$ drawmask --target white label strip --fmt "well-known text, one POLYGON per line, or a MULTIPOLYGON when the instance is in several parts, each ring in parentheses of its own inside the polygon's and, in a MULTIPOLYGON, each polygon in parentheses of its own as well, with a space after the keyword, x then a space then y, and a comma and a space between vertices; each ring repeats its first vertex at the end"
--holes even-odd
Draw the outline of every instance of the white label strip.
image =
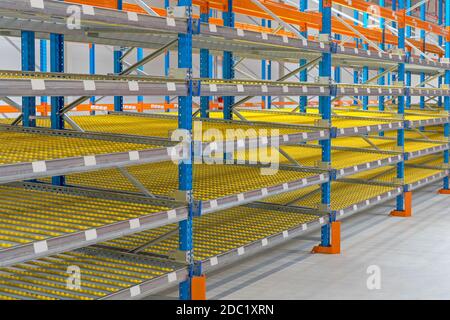
POLYGON ((213 266, 218 265, 218 257, 212 257, 210 260, 210 265, 213 266))
POLYGON ((139 285, 135 286, 130 288, 130 295, 131 297, 135 297, 141 294, 141 290, 139 285))
POLYGON ((176 272, 171 272, 173 273, 169 273, 168 276, 168 281, 169 283, 173 282, 177 280, 177 276, 176 272))
POLYGON ((129 91, 133 91, 134 92, 139 91, 139 83, 136 81, 129 81, 128 83, 129 89, 129 91))
POLYGON ((244 37, 245 35, 244 30, 240 29, 237 29, 237 35, 241 37, 244 37))
POLYGON ((42 79, 32 79, 31 82, 31 86, 33 91, 42 91, 46 89, 45 81, 42 79))
POLYGON ((130 151, 129 153, 129 157, 131 161, 138 161, 140 159, 139 152, 137 151, 130 151))
POLYGON ((176 24, 175 19, 169 17, 167 18, 166 19, 167 26, 172 27, 176 27, 176 24))
POLYGON ((94 91, 96 90, 96 86, 95 81, 91 80, 84 80, 83 83, 85 92, 86 91, 94 91))
POLYGON ((305 229, 306 231, 308 227, 307 224, 302 224, 302 228, 303 232, 305 229))
POLYGON ((214 24, 209 24, 209 31, 213 33, 217 33, 217 26, 214 24))
POLYGON ((265 238, 264 239, 263 238, 261 242, 263 247, 268 245, 268 240, 269 239, 265 238))
POLYGON ((238 201, 240 202, 244 201, 245 198, 243 193, 241 193, 237 195, 238 201))
POLYGON ((240 92, 244 92, 244 86, 242 84, 238 84, 237 87, 237 91, 240 92))
POLYGON ((289 93, 289 88, 290 87, 286 86, 281 87, 283 88, 283 93, 289 93))
POLYGON ((242 255, 245 254, 245 248, 243 247, 241 247, 237 249, 238 253, 238 255, 242 255))
POLYGON ((128 12, 128 19, 129 21, 133 21, 137 22, 138 20, 138 16, 136 12, 128 12))
POLYGON ((268 195, 268 191, 267 188, 265 188, 261 189, 261 191, 263 196, 267 196, 268 195))
POLYGON ((41 241, 33 243, 34 250, 35 254, 43 253, 44 252, 48 251, 48 247, 47 242, 46 240, 42 241, 41 241))
POLYGON ((172 91, 170 92, 176 91, 176 84, 174 83, 169 82, 168 81, 167 86, 168 91, 172 91))
POLYGON ((140 228, 141 224, 140 226, 140 221, 137 217, 136 219, 133 219, 129 221, 130 227, 130 229, 136 229, 140 228))
POLYGON ((288 238, 289 237, 289 233, 286 229, 286 231, 283 231, 283 238, 288 238))
POLYGON ((93 229, 85 231, 85 235, 86 241, 89 241, 97 239, 97 233, 96 229, 93 229))
POLYGON ((47 171, 46 162, 44 161, 37 161, 32 163, 32 168, 34 173, 44 172, 47 171))
POLYGON ((283 42, 285 43, 289 43, 289 38, 288 37, 284 35, 283 38, 283 42))
POLYGON ((30 0, 30 3, 31 7, 40 9, 44 9, 44 1, 42 0, 30 0))
POLYGON ((268 35, 266 33, 262 33, 262 39, 264 40, 268 40, 268 35))
POLYGON ((267 85, 263 85, 262 84, 261 89, 263 93, 267 93, 268 91, 268 86, 267 85))
POLYGON ((84 158, 84 162, 85 166, 95 166, 97 164, 96 159, 96 157, 94 156, 85 156, 84 158))
POLYGON ((95 16, 95 14, 94 7, 89 5, 82 5, 82 8, 83 14, 88 15, 95 16))
POLYGON ((210 84, 209 87, 210 87, 210 91, 212 92, 216 92, 218 91, 217 84, 210 84))
POLYGON ((218 206, 217 200, 211 200, 210 203, 210 207, 213 208, 217 208, 218 206))
POLYGON ((170 210, 172 211, 168 211, 167 214, 168 220, 172 220, 176 218, 177 216, 176 210, 170 210))

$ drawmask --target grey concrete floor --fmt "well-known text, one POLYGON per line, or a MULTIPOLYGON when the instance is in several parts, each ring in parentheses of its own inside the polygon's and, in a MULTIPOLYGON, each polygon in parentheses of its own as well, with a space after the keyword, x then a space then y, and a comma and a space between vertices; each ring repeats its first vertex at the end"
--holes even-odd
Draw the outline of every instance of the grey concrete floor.
MULTIPOLYGON (((450 299, 450 196, 436 194, 439 185, 435 184, 413 192, 413 218, 399 218, 387 216, 395 204, 387 203, 349 217, 342 222, 342 253, 338 255, 329 255, 311 254, 310 250, 320 240, 318 231, 296 238, 282 245, 262 252, 255 256, 231 265, 208 276, 208 299, 396 299, 450 299), (380 289, 368 289, 367 281, 379 274, 380 289), (375 268, 379 273, 375 275, 368 273, 368 268, 375 268)), ((164 295, 175 297, 177 292, 171 291, 164 295)))

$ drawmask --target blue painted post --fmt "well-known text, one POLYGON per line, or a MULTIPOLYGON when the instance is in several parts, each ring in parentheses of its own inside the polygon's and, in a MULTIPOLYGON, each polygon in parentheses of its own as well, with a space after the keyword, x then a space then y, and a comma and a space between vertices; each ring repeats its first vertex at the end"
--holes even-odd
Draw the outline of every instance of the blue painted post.
MULTIPOLYGON (((141 61, 144 57, 144 49, 142 48, 137 48, 137 61, 141 61)), ((142 96, 138 96, 137 98, 138 108, 139 111, 139 107, 143 107, 144 99, 144 97, 142 96)), ((144 71, 144 66, 137 67, 139 71, 144 71)))
MULTIPOLYGON (((410 71, 407 71, 406 74, 406 86, 409 87, 411 86, 412 75, 410 71)), ((410 32, 412 31, 410 26, 406 26, 406 38, 411 38, 412 33, 410 32)), ((411 96, 407 96, 406 99, 406 109, 410 109, 411 107, 411 96)), ((411 6, 411 0, 406 0, 406 8, 410 8, 411 6)), ((405 14, 409 16, 411 15, 411 11, 409 11, 405 14)))
MULTIPOLYGON (((322 27, 319 33, 331 36, 331 12, 332 0, 323 0, 321 8, 322 14, 322 27)), ((332 58, 331 51, 322 53, 322 59, 319 66, 319 76, 327 79, 331 79, 332 63, 332 58)), ((322 119, 329 122, 331 127, 331 97, 328 95, 319 97, 319 111, 322 115, 322 119)), ((321 247, 329 247, 331 244, 331 224, 334 220, 333 215, 330 214, 330 223, 323 226, 321 230, 321 247)), ((331 203, 331 182, 327 182, 321 185, 321 202, 324 207, 330 207, 331 203)), ((329 139, 320 141, 322 149, 322 163, 331 163, 331 139, 329 139)))
MULTIPOLYGON (((21 62, 23 71, 35 71, 35 33, 30 31, 21 31, 21 62)), ((36 127, 36 97, 22 97, 22 108, 23 118, 22 122, 24 127, 36 127)))
MULTIPOLYGON (((367 66, 363 66, 362 79, 362 83, 366 83, 369 79, 369 69, 367 66)), ((369 96, 365 95, 362 98, 363 106, 363 110, 368 110, 369 98, 369 96)), ((363 15, 363 26, 368 29, 369 17, 368 13, 364 12, 363 15)), ((363 49, 368 50, 369 48, 368 44, 364 44, 363 47, 363 49)))
MULTIPOLYGON (((114 63, 114 73, 117 74, 121 73, 123 70, 123 65, 121 61, 122 55, 123 55, 122 51, 120 47, 115 47, 114 50, 114 57, 113 55, 114 63)), ((123 111, 123 106, 124 100, 122 96, 115 96, 114 99, 114 111, 119 112, 123 111)), ((117 9, 122 11, 123 7, 123 0, 117 0, 117 9)))
MULTIPOLYGON (((301 96, 299 99, 299 110, 301 113, 305 113, 307 109, 308 96, 301 96)), ((300 0, 300 5, 299 7, 301 12, 305 12, 308 8, 308 0, 300 0)), ((308 81, 308 77, 307 70, 301 70, 300 73, 299 78, 300 76, 300 81, 304 82, 308 81)), ((308 35, 306 24, 301 31, 302 36, 306 37, 307 39, 308 35)), ((307 59, 300 59, 300 66, 302 66, 306 64, 307 63, 307 59)))
MULTIPOLYGON (((267 78, 267 62, 266 60, 262 60, 261 63, 261 78, 262 80, 266 80, 267 78)), ((262 96, 262 108, 267 108, 267 98, 266 96, 262 96)), ((266 27, 266 19, 262 19, 261 21, 261 25, 262 27, 266 27)))
MULTIPOLYGON (((450 30, 450 1, 445 1, 445 26, 446 30, 450 30)), ((448 176, 443 179, 443 188, 440 193, 450 194, 449 178, 448 176)), ((450 35, 445 40, 445 58, 450 60, 450 35)), ((444 105, 445 111, 450 112, 450 96, 446 95, 444 98, 444 105)), ((445 70, 445 83, 447 87, 450 87, 450 70, 445 70)), ((450 136, 450 124, 444 124, 444 136, 448 139, 450 136)), ((449 152, 447 149, 444 153, 444 164, 447 165, 449 164, 449 152)))
MULTIPOLYGON (((165 54, 164 58, 164 62, 165 76, 168 77, 169 77, 170 71, 170 51, 168 50, 165 54)), ((165 9, 169 8, 170 6, 170 0, 165 0, 164 3, 165 9)), ((166 96, 165 98, 165 102, 167 105, 170 104, 170 96, 166 96)), ((169 111, 171 110, 167 109, 165 110, 169 111)))
MULTIPOLYGON (((424 21, 426 21, 426 2, 424 2, 420 7, 420 18, 424 21)), ((420 32, 420 37, 422 44, 422 51, 425 52, 425 47, 426 35, 425 30, 422 29, 420 32)), ((425 97, 421 95, 420 100, 420 109, 425 109, 425 97)), ((421 83, 425 81, 425 73, 421 71, 420 76, 420 81, 421 83)), ((421 59, 425 59, 425 55, 421 55, 421 59)), ((425 128, 421 128, 422 131, 425 128)), ((424 87, 424 85, 421 86, 424 87)))
MULTIPOLYGON (((381 29, 383 33, 383 38, 379 46, 381 50, 385 50, 385 41, 384 37, 385 29, 385 21, 384 17, 379 19, 379 24, 381 29)), ((385 97, 383 96, 379 96, 378 101, 379 110, 384 112, 385 108, 385 97)), ((378 79, 378 84, 381 85, 385 85, 385 76, 382 77, 378 79)), ((379 6, 384 8, 385 4, 385 0, 379 0, 379 6)), ((379 73, 382 73, 386 70, 383 68, 379 68, 379 73)), ((382 136, 385 134, 382 132, 380 132, 380 136, 382 136)))
MULTIPOLYGON (((190 267, 190 275, 187 281, 180 283, 179 290, 180 300, 191 300, 191 285, 193 273, 193 203, 192 184, 193 176, 192 153, 191 148, 189 159, 180 162, 179 167, 179 188, 180 192, 185 193, 189 206, 189 211, 188 218, 179 223, 179 250, 186 253, 190 267)), ((178 6, 185 6, 188 19, 188 26, 186 33, 182 33, 178 35, 179 44, 178 49, 178 68, 187 70, 186 80, 189 86, 189 91, 187 96, 178 97, 179 108, 178 119, 178 127, 189 132, 190 137, 192 137, 192 105, 193 99, 192 70, 193 66, 192 61, 192 37, 193 31, 192 8, 192 0, 178 0, 178 6)))
MULTIPOLYGON (((200 49, 200 78, 210 78, 211 76, 210 53, 209 49, 200 49)), ((209 110, 211 97, 200 97, 201 117, 204 118, 209 118, 209 110)), ((200 10, 201 10, 200 18, 201 22, 205 23, 209 23, 209 19, 210 13, 209 6, 210 5, 206 4, 201 6, 200 10)))
MULTIPOLYGON (((268 67, 267 74, 267 80, 272 80, 272 61, 270 60, 268 60, 267 69, 268 67)), ((273 97, 269 96, 267 98, 267 109, 269 109, 269 111, 272 107, 272 98, 273 97)), ((272 21, 270 20, 268 20, 268 28, 272 28, 272 21)))
MULTIPOLYGON (((443 4, 443 0, 438 0, 438 24, 441 26, 443 26, 444 21, 443 20, 443 15, 444 9, 443 4)), ((443 41, 443 37, 439 35, 438 39, 438 43, 440 47, 442 47, 444 43, 443 41)), ((443 83, 443 78, 441 75, 438 79, 438 87, 441 88, 443 83)), ((443 99, 442 96, 439 96, 437 102, 439 107, 443 107, 442 106, 443 99)))
MULTIPOLYGON (((50 34, 50 54, 51 72, 58 73, 63 73, 65 68, 64 57, 64 35, 58 34, 50 34)), ((60 111, 64 108, 64 96, 60 96, 58 97, 51 97, 51 128, 53 129, 60 130, 64 129, 64 119, 60 111)), ((52 178, 52 184, 54 185, 61 186, 65 184, 65 176, 56 176, 52 178)))
MULTIPOLYGON (((224 51, 223 62, 223 79, 229 80, 234 78, 234 61, 232 52, 224 51)), ((223 12, 223 16, 224 26, 229 27, 234 27, 233 0, 228 0, 227 10, 223 12)), ((231 106, 235 103, 235 98, 231 96, 223 97, 223 101, 224 105, 223 108, 224 120, 231 120, 233 116, 232 115, 232 110, 231 106)))
MULTIPOLYGON (((89 70, 90 74, 94 75, 96 72, 96 63, 95 59, 96 55, 96 48, 94 43, 90 43, 92 44, 89 44, 89 70)), ((91 106, 94 106, 95 104, 96 98, 94 95, 92 98, 91 96, 90 102, 91 106)), ((91 110, 91 113, 92 115, 96 112, 93 110, 91 110)))
MULTIPOLYGON (((398 50, 405 50, 405 15, 404 11, 405 7, 405 0, 398 0, 398 50)), ((397 133, 397 143, 398 147, 404 150, 405 142, 405 134, 404 129, 399 129, 397 133)), ((405 79, 405 63, 399 63, 398 68, 398 79, 399 83, 404 83, 405 79)), ((398 96, 398 114, 404 117, 405 107, 405 96, 398 96)), ((405 172, 405 165, 403 161, 397 164, 397 178, 403 181, 405 172)), ((405 206, 404 199, 405 201, 404 193, 403 193, 397 197, 397 211, 405 211, 405 206)), ((395 4, 396 0, 393 1, 395 4)))
MULTIPOLYGON (((353 83, 358 85, 360 76, 359 74, 359 70, 354 70, 353 73, 353 83)), ((359 21, 359 11, 355 10, 354 9, 353 14, 354 19, 359 21)), ((360 47, 359 46, 360 39, 358 38, 354 38, 356 48, 360 47)), ((357 101, 358 96, 354 96, 354 100, 353 103, 354 105, 358 105, 358 99, 357 101)), ((355 21, 354 24, 356 26, 359 24, 355 21)))
MULTIPOLYGON (((41 72, 46 72, 48 71, 48 67, 47 58, 48 58, 47 51, 47 40, 41 38, 40 43, 40 58, 41 72)), ((47 109, 48 101, 48 97, 46 96, 42 96, 41 99, 41 105, 46 111, 47 109)))

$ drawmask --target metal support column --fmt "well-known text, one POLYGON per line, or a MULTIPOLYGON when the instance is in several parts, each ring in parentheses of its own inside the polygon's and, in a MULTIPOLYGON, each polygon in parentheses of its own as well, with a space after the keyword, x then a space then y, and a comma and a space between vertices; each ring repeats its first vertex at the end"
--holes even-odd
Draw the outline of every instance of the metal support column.
POLYGON ((193 31, 192 8, 192 0, 178 0, 178 6, 182 6, 186 7, 187 25, 186 33, 178 34, 178 67, 183 70, 186 70, 186 79, 189 89, 187 96, 179 97, 178 128, 188 131, 190 146, 189 155, 189 159, 181 161, 179 165, 179 193, 188 204, 189 208, 188 218, 179 223, 179 250, 184 253, 190 268, 189 277, 187 281, 180 283, 179 290, 180 300, 188 300, 192 299, 191 292, 192 278, 194 274, 193 239, 193 204, 192 181, 193 177, 192 152, 192 122, 193 116, 192 112, 193 94, 192 70, 193 66, 192 61, 192 37, 193 31))
MULTIPOLYGON (((234 61, 232 52, 224 51, 223 60, 223 78, 227 80, 234 78, 234 61)), ((227 10, 223 12, 223 16, 224 26, 229 27, 234 27, 233 0, 227 0, 227 10)), ((235 102, 235 97, 229 96, 223 98, 223 112, 225 120, 232 120, 232 106, 235 102)))
MULTIPOLYGON (((164 57, 164 62, 165 76, 168 77, 169 77, 170 69, 170 50, 167 50, 164 57)), ((166 10, 170 7, 170 0, 165 0, 164 2, 164 6, 166 10)), ((169 105, 171 101, 170 96, 166 96, 165 99, 165 104, 168 105, 169 105)), ((170 110, 167 108, 164 109, 168 111, 170 110)), ((169 106, 165 106, 167 107, 169 106)))
MULTIPOLYGON (((144 57, 144 49, 142 48, 137 48, 137 61, 141 61, 144 57)), ((137 99, 138 107, 138 109, 139 111, 141 107, 143 112, 143 110, 144 96, 138 96, 137 99)), ((137 68, 140 71, 144 71, 144 67, 143 65, 137 68)))
MULTIPOLYGON (((445 3, 445 29, 450 32, 450 1, 446 0, 445 3)), ((445 58, 450 60, 450 35, 447 34, 445 41, 445 58)), ((440 192, 444 194, 450 194, 449 178, 448 176, 443 179, 443 188, 440 192)), ((450 112, 450 96, 444 96, 444 105, 445 111, 450 112)), ((445 70, 445 85, 450 88, 450 70, 445 70)), ((446 123, 448 124, 444 124, 444 136, 448 139, 450 136, 450 124, 446 123)), ((444 153, 444 165, 448 166, 449 162, 449 152, 447 149, 444 153)))
MULTIPOLYGON (((334 250, 338 249, 331 246, 332 240, 332 225, 335 221, 335 214, 330 213, 329 221, 330 222, 321 227, 321 245, 314 248, 313 252, 324 253, 339 253, 334 250)), ((328 35, 331 44, 331 25, 332 21, 331 16, 332 4, 332 0, 323 0, 321 4, 322 20, 322 27, 320 31, 321 35, 328 35)), ((322 59, 319 66, 319 75, 324 83, 326 81, 330 82, 332 67, 332 51, 322 53, 322 59)), ((322 120, 331 126, 331 96, 319 96, 319 111, 322 116, 322 120)), ((331 209, 331 181, 321 184, 321 203, 322 209, 329 210, 331 209)), ((331 165, 331 138, 329 139, 320 141, 322 149, 322 163, 325 165, 331 165)), ((338 237, 337 233, 335 236, 338 237)))
MULTIPOLYGON (((47 72, 48 70, 48 65, 47 61, 48 57, 47 51, 48 47, 47 44, 47 40, 41 38, 40 43, 40 60, 41 72, 47 72)), ((45 110, 43 114, 41 115, 46 116, 47 116, 48 97, 46 96, 41 96, 41 107, 45 110)))
MULTIPOLYGON (((301 113, 305 113, 307 109, 308 97, 306 96, 301 96, 299 99, 299 109, 301 113)), ((300 0, 300 5, 299 7, 301 12, 307 11, 308 7, 308 0, 300 0)), ((300 71, 300 81, 304 82, 308 81, 308 73, 307 69, 300 71)), ((308 36, 307 28, 306 24, 300 28, 300 30, 302 37, 303 35, 306 39, 308 36)), ((307 61, 308 60, 304 59, 300 59, 300 66, 306 65, 307 61)))
MULTIPOLYGON (((266 60, 262 60, 261 63, 261 78, 262 80, 266 80, 267 78, 267 62, 266 60)), ((262 105, 262 109, 266 109, 267 107, 267 96, 263 96, 261 97, 262 105)), ((261 25, 262 27, 266 27, 266 19, 262 19, 261 21, 261 25)))
MULTIPOLYGON (((444 22, 443 16, 444 10, 443 0, 438 0, 438 24, 441 26, 443 26, 444 22)), ((438 43, 440 47, 443 47, 444 43, 444 40, 442 36, 438 36, 438 43)), ((441 88, 444 80, 442 76, 441 75, 438 79, 438 87, 441 88)), ((443 102, 443 97, 439 95, 437 103, 439 107, 441 107, 443 102)))
MULTIPOLYGON (((211 78, 210 52, 209 49, 200 49, 200 78, 211 78)), ((211 97, 208 96, 204 97, 200 97, 201 118, 209 118, 209 112, 211 97)), ((201 22, 205 23, 209 23, 209 18, 210 12, 209 5, 206 1, 206 3, 202 5, 200 9, 201 11, 200 18, 201 22)))
MULTIPOLYGON (((383 37, 381 42, 380 43, 380 49, 385 50, 385 19, 381 17, 380 17, 379 21, 379 25, 382 31, 382 35, 383 37)), ((385 109, 385 96, 379 96, 378 101, 379 112, 380 111, 384 111, 385 109)), ((378 84, 381 85, 385 85, 385 76, 383 76, 378 79, 378 84)), ((383 8, 385 5, 385 0, 379 0, 379 6, 383 8)), ((379 68, 379 73, 382 73, 386 70, 383 68, 379 68)), ((384 136, 384 132, 380 132, 379 134, 380 136, 384 136)))
MULTIPOLYGON (((89 44, 89 70, 90 74, 95 74, 96 72, 96 63, 95 59, 96 55, 96 47, 94 43, 90 43, 92 44, 89 44)), ((95 104, 96 102, 96 97, 94 96, 90 98, 91 109, 95 104)), ((91 110, 91 115, 92 115, 96 112, 93 110, 91 110)))
MULTIPOLYGON (((411 86, 412 76, 411 72, 407 70, 406 75, 406 86, 409 87, 411 86)), ((406 26, 406 38, 411 38, 412 34, 412 29, 410 26, 406 26)), ((411 96, 407 96, 406 99, 406 109, 410 109, 411 107, 411 96)), ((406 0, 406 9, 410 8, 411 6, 411 0, 406 0)), ((409 16, 411 15, 411 10, 406 12, 406 15, 409 16)))
MULTIPOLYGON (((114 62, 113 60, 114 66, 114 74, 120 74, 123 70, 123 65, 121 59, 123 54, 121 48, 119 47, 115 47, 114 50, 114 62)), ((124 100, 122 96, 115 96, 114 99, 114 111, 119 111, 117 112, 123 111, 123 104, 124 100)), ((123 0, 117 0, 117 9, 122 11, 123 7, 123 0)))
MULTIPOLYGON (((369 77, 369 69, 367 66, 363 66, 362 77, 362 83, 366 83, 368 81, 369 77)), ((368 110, 369 98, 370 97, 366 95, 362 97, 363 109, 364 110, 368 110)), ((364 12, 363 15, 363 24, 364 28, 368 28, 369 21, 369 17, 368 13, 364 12)), ((366 42, 363 46, 364 51, 365 50, 369 50, 369 46, 366 42)))
MULTIPOLYGON (((273 61, 269 60, 267 62, 267 80, 272 80, 272 62, 273 61)), ((272 96, 268 96, 267 99, 267 109, 271 109, 272 107, 272 96)), ((272 21, 268 19, 267 24, 268 28, 272 28, 272 21)))
MULTIPOLYGON (((425 45, 426 38, 426 34, 425 30, 421 29, 420 31, 420 35, 421 45, 422 43, 421 51, 425 53, 426 49, 426 43, 425 45)), ((420 16, 421 20, 426 21, 426 8, 427 2, 423 2, 420 6, 420 16)), ((420 109, 425 109, 425 97, 421 95, 420 100, 420 109)), ((424 83, 425 81, 425 73, 421 71, 420 76, 420 83, 424 83)), ((421 59, 425 59, 425 55, 421 54, 421 59)), ((425 84, 423 84, 422 87, 425 87, 425 84)), ((423 128, 420 129, 423 130, 423 128)))
MULTIPOLYGON (((30 31, 21 31, 21 55, 22 71, 35 71, 35 33, 30 31)), ((22 108, 23 118, 22 122, 24 127, 36 127, 36 97, 22 97, 22 108)))
MULTIPOLYGON (((398 0, 398 10, 397 14, 398 18, 398 50, 405 50, 405 19, 406 15, 405 10, 405 0, 398 0)), ((405 130, 400 128, 397 132, 397 144, 398 148, 404 152, 405 140, 405 130)), ((396 202, 396 212, 403 212, 405 209, 405 196, 403 192, 402 194, 397 197, 396 202)), ((405 63, 399 63, 398 67, 398 71, 397 75, 399 84, 404 83, 405 79, 405 63)), ((403 181, 405 174, 405 165, 403 160, 397 164, 397 178, 401 181, 403 181)), ((405 96, 398 96, 398 113, 404 119, 405 105, 405 96)), ((396 2, 397 0, 392 1, 396 2)))
MULTIPOLYGON (((60 34, 50 34, 50 66, 51 72, 58 73, 63 73, 65 68, 64 63, 64 35, 60 34)), ((63 95, 58 97, 51 97, 51 128, 53 129, 60 130, 64 129, 64 119, 61 111, 64 107, 65 99, 63 95)), ((56 176, 52 178, 52 184, 54 185, 61 186, 65 184, 65 176, 56 176)))

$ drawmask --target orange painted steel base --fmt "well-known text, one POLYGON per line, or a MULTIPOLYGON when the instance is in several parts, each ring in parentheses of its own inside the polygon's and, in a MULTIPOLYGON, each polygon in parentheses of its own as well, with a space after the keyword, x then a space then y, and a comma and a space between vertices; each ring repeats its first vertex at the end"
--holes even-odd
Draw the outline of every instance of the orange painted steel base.
POLYGON ((396 217, 411 217, 412 215, 412 193, 410 190, 409 192, 405 192, 404 197, 405 206, 405 210, 401 211, 396 210, 392 211, 390 215, 396 217))
POLYGON ((191 288, 191 292, 192 300, 206 300, 206 277, 207 276, 204 275, 200 276, 196 276, 192 278, 191 288))
POLYGON ((442 189, 438 191, 439 194, 448 195, 450 195, 450 190, 448 189, 442 189))
POLYGON ((331 254, 340 254, 341 250, 340 239, 341 241, 340 232, 341 221, 337 221, 331 223, 331 245, 326 247, 322 246, 315 246, 312 251, 312 253, 331 254))

